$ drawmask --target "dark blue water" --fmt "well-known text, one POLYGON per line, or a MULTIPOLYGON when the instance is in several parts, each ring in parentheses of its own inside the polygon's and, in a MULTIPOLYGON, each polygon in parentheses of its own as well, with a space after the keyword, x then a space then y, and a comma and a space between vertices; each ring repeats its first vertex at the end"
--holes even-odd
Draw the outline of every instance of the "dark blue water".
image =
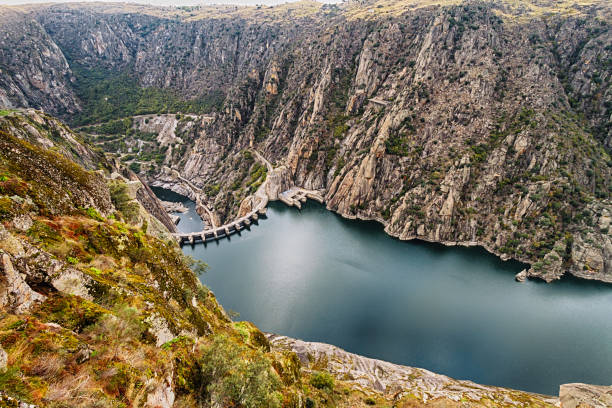
POLYGON ((424 242, 403 242, 387 236, 379 224, 343 219, 310 201, 301 211, 274 202, 268 209, 268 218, 229 240, 183 247, 184 252, 209 264, 211 269, 201 280, 215 292, 223 307, 239 312, 241 320, 251 320, 263 330, 312 341, 331 343, 352 352, 405 365, 421 367, 459 379, 469 379, 476 382, 556 395, 560 384, 571 382, 612 384, 612 286, 568 278, 551 284, 532 281, 516 283, 513 276, 524 267, 520 264, 502 261, 481 249, 456 247, 450 248, 424 242))

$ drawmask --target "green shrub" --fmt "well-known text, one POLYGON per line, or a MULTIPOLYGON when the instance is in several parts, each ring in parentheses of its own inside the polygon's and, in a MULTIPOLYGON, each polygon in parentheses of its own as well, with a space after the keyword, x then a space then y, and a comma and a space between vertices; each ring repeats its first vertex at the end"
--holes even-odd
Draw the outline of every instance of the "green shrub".
POLYGON ((46 224, 40 221, 34 221, 33 225, 30 228, 27 232, 28 236, 36 241, 43 243, 45 245, 51 245, 60 243, 63 239, 59 233, 50 227, 46 224))
POLYGON ((92 207, 88 207, 86 210, 86 214, 91 218, 97 221, 104 221, 103 217, 100 214, 96 209, 92 207))
POLYGON ((0 220, 4 219, 5 218, 11 218, 11 216, 13 212, 13 201, 8 197, 0 197, 0 220))
POLYGON ((205 191, 207 195, 211 197, 215 196, 219 193, 220 189, 220 184, 212 184, 207 186, 206 185, 205 191))
POLYGON ((190 100, 185 100, 173 90, 153 87, 142 87, 129 71, 119 72, 98 68, 94 69, 87 69, 74 63, 71 67, 76 78, 76 91, 83 104, 84 109, 75 119, 75 125, 86 125, 92 123, 108 122, 114 119, 137 115, 170 112, 177 112, 202 113, 221 110, 225 95, 219 91, 212 91, 190 100))
POLYGON ((202 356, 199 361, 201 368, 201 378, 203 386, 203 397, 211 406, 238 406, 247 408, 280 407, 281 396, 277 391, 280 387, 280 380, 273 370, 269 361, 261 351, 253 351, 242 345, 234 343, 225 336, 217 335, 212 345, 202 348, 202 356))
POLYGON ((135 173, 140 173, 141 171, 141 164, 138 162, 133 162, 129 164, 129 169, 135 173))
POLYGON ((108 122, 95 126, 91 126, 84 129, 87 132, 99 134, 110 135, 125 134, 131 129, 132 125, 132 118, 126 118, 124 119, 112 120, 108 122))
POLYGON ((368 405, 372 406, 376 405, 376 401, 375 399, 371 397, 367 397, 364 401, 366 405, 368 405))
POLYGON ((194 258, 188 255, 183 255, 183 260, 186 265, 193 270, 196 275, 200 276, 207 272, 209 267, 206 263, 201 260, 197 259, 194 258))
POLYGON ((403 156, 407 156, 409 153, 409 147, 405 138, 401 136, 398 132, 393 132, 385 142, 386 153, 394 155, 403 156))
POLYGON ((325 389, 332 390, 334 387, 334 378, 329 373, 325 372, 316 372, 312 374, 310 380, 310 384, 314 387, 318 389, 325 389))

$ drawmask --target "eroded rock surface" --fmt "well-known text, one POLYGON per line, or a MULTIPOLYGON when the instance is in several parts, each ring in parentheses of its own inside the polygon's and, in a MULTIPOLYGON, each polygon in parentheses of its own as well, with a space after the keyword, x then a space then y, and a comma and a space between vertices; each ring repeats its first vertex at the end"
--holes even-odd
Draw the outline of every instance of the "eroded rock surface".
POLYGON ((571 384, 565 384, 560 386, 560 399, 562 408, 603 408, 612 406, 612 386, 600 386, 577 383, 573 383, 571 384))
MULTIPOLYGON (((268 339, 273 347, 282 350, 290 350, 296 353, 302 364, 307 368, 314 370, 328 370, 336 376, 361 387, 366 390, 371 389, 384 394, 394 395, 400 400, 403 393, 415 395, 424 402, 443 398, 450 401, 493 401, 502 406, 522 406, 524 395, 517 395, 511 390, 498 387, 484 386, 468 381, 460 381, 422 369, 398 365, 379 360, 368 358, 347 352, 337 347, 328 344, 312 342, 307 342, 283 336, 268 334, 268 339)), ((533 394, 531 404, 543 406, 559 406, 559 400, 553 397, 540 396, 533 394)))

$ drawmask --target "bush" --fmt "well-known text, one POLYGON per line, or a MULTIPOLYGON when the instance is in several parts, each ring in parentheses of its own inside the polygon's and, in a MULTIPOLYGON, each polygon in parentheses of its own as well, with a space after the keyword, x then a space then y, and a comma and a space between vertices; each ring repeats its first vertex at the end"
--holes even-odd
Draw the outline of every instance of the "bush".
POLYGON ((220 189, 221 186, 218 184, 212 184, 205 187, 205 191, 208 196, 213 197, 217 195, 219 193, 220 189))
POLYGON ((392 132, 392 133, 389 137, 385 142, 386 152, 388 154, 400 156, 407 156, 409 153, 409 147, 406 139, 396 132, 392 132))
POLYGON ((334 386, 334 379, 329 373, 323 372, 316 372, 311 375, 310 384, 314 387, 318 389, 325 389, 332 390, 334 386))
POLYGON ((27 230, 27 235, 35 241, 43 243, 43 245, 52 245, 61 243, 63 239, 57 231, 50 227, 46 224, 42 222, 37 220, 33 224, 31 228, 27 230))
POLYGON ((133 162, 129 165, 129 169, 135 173, 140 173, 141 171, 141 167, 140 163, 136 162, 133 162))
POLYGON ((183 260, 186 265, 193 270, 196 275, 200 276, 207 272, 209 267, 206 263, 201 260, 196 259, 188 255, 183 255, 183 260))
POLYGON ((143 114, 151 114, 165 112, 175 112, 203 113, 221 110, 225 95, 219 91, 211 91, 191 100, 184 99, 173 90, 153 87, 142 87, 129 71, 118 72, 99 68, 90 70, 76 64, 71 67, 76 78, 75 91, 83 102, 84 110, 75 117, 74 125, 84 125, 110 121, 114 119, 143 114))
POLYGON ((280 380, 272 369, 269 361, 262 352, 249 350, 247 347, 231 342, 226 336, 220 335, 215 337, 213 344, 203 348, 200 361, 203 386, 203 398, 213 406, 238 406, 248 408, 271 407, 280 407, 280 395, 277 391, 280 386, 280 380))
POLYGON ((91 218, 97 221, 101 221, 100 222, 104 221, 103 217, 100 214, 95 208, 91 207, 90 207, 86 209, 86 214, 91 218))
POLYGON ((132 118, 122 119, 112 120, 108 122, 95 126, 91 126, 83 130, 91 133, 107 135, 125 134, 131 129, 132 125, 132 118))

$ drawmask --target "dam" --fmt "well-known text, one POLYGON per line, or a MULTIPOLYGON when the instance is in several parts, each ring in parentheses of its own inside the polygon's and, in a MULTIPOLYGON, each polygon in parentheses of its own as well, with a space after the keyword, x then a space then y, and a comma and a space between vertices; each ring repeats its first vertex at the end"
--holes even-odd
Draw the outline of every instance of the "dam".
POLYGON ((196 232, 178 233, 174 234, 180 245, 189 244, 194 244, 198 242, 208 242, 206 241, 230 237, 232 234, 237 233, 244 229, 250 229, 251 224, 256 224, 261 216, 265 216, 266 212, 266 207, 261 207, 252 211, 246 215, 219 227, 215 227, 196 232))

